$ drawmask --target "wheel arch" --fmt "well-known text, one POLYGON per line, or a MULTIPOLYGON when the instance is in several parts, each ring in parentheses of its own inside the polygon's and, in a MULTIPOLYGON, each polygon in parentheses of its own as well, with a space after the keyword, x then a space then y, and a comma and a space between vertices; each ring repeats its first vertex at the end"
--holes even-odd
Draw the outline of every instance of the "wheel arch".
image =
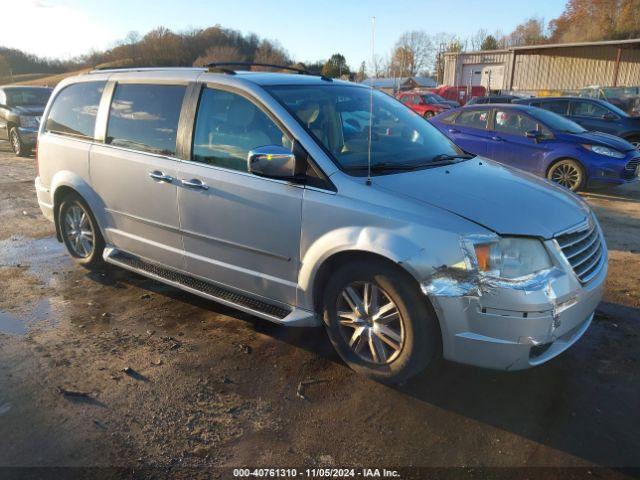
POLYGON ((103 238, 106 238, 104 230, 105 220, 105 214, 104 205, 100 198, 97 194, 83 178, 73 172, 65 171, 60 171, 52 179, 51 186, 53 205, 54 224, 58 241, 62 241, 61 233, 58 218, 58 214, 59 208, 64 198, 70 194, 77 194, 89 207, 98 224, 103 238))
MULTIPOLYGON (((314 311, 320 311, 322 294, 324 287, 332 274, 338 268, 348 262, 360 262, 375 261, 383 263, 393 268, 404 275, 419 289, 419 282, 412 272, 402 266, 400 262, 394 260, 382 254, 375 252, 357 249, 349 249, 336 252, 327 257, 317 268, 312 283, 312 294, 314 311)), ((426 295, 424 299, 428 302, 426 295)))
POLYGON ((620 136, 622 137, 622 138, 628 141, 631 139, 640 139, 640 131, 633 131, 631 132, 626 132, 620 136))

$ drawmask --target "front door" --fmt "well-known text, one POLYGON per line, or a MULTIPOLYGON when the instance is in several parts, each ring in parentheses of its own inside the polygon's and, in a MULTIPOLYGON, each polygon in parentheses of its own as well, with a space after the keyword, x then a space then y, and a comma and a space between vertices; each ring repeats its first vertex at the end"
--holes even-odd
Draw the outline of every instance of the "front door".
POLYGON ((182 162, 179 173, 178 202, 184 244, 186 268, 191 273, 251 294, 291 305, 296 303, 303 187, 288 182, 259 177, 247 172, 247 154, 255 147, 270 145, 291 147, 292 141, 261 108, 244 96, 220 89, 204 88, 200 97, 197 113, 190 161, 182 162))
POLYGON ((617 116, 611 111, 595 102, 587 101, 571 101, 570 115, 570 119, 579 124, 586 129, 590 131, 596 131, 613 134, 617 134, 617 116))
POLYGON ((104 203, 107 222, 105 226, 107 243, 127 252, 176 268, 183 269, 184 261, 177 206, 177 186, 178 162, 175 158, 178 122, 186 86, 176 85, 146 85, 125 83, 116 85, 110 108, 105 145, 97 144, 92 147, 90 155, 90 173, 93 186, 104 203))
POLYGON ((499 109, 495 109, 492 139, 490 148, 489 157, 501 163, 531 172, 541 174, 544 156, 550 147, 550 143, 543 138, 550 137, 550 133, 541 124, 531 117, 514 109, 499 109), (538 140, 527 137, 526 133, 538 131, 541 135, 538 140))

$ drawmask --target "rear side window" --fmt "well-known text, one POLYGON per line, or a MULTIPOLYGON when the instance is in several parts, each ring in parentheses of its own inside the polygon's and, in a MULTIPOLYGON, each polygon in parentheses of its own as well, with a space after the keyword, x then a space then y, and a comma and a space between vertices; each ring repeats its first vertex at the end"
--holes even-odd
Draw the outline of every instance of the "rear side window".
POLYGON ((174 85, 126 84, 118 84, 115 90, 109 114, 106 143, 114 145, 157 154, 173 156, 176 152, 176 141, 179 118, 186 87, 174 85))
POLYGON ((46 122, 45 129, 50 132, 84 138, 93 138, 97 113, 105 82, 83 82, 67 86, 57 95, 51 108, 46 122))
POLYGON ((458 114, 458 113, 459 112, 455 111, 440 116, 440 122, 443 123, 447 124, 451 124, 454 122, 455 118, 458 114))
POLYGON ((475 128, 484 129, 487 127, 488 120, 489 116, 489 111, 487 110, 473 109, 475 110, 463 110, 458 116, 455 122, 457 126, 458 125, 475 128))
POLYGON ((549 101, 547 102, 540 102, 540 107, 546 110, 556 113, 560 115, 567 115, 568 101, 549 101))

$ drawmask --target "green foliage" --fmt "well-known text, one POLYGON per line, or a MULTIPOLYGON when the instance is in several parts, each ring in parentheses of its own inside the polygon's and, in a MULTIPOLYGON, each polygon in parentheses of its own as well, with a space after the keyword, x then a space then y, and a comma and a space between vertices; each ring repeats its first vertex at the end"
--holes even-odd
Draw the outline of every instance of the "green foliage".
POLYGON ((496 39, 493 35, 488 35, 482 42, 480 48, 480 50, 495 50, 499 49, 498 41, 496 39))
POLYGON ((335 53, 327 61, 322 68, 322 75, 333 78, 339 78, 343 75, 349 75, 350 71, 345 58, 342 54, 335 53))

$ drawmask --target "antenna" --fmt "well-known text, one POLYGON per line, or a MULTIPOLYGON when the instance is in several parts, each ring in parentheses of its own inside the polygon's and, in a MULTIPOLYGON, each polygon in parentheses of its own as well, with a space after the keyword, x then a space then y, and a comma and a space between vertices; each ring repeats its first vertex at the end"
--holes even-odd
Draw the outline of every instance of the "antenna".
POLYGON ((368 150, 368 154, 367 177, 366 185, 370 186, 372 184, 371 175, 371 149, 372 137, 373 115, 373 81, 377 76, 377 67, 375 59, 375 15, 372 19, 372 29, 371 46, 372 64, 374 71, 374 78, 370 83, 370 106, 369 129, 368 150))

